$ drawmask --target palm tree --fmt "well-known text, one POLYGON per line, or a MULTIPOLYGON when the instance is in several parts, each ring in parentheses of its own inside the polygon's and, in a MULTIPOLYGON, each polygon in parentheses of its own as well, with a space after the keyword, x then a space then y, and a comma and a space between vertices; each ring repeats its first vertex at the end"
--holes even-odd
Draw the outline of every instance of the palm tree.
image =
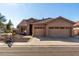
POLYGON ((5 16, 0 13, 0 30, 2 31, 4 28, 5 24, 4 23, 6 20, 5 16))
POLYGON ((5 22, 6 20, 5 16, 0 13, 0 20, 1 22, 5 22))

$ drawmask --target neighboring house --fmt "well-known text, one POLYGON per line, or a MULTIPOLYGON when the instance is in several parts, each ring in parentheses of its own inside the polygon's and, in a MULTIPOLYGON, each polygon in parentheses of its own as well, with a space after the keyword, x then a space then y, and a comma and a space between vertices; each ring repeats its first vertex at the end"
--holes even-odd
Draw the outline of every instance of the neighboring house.
POLYGON ((24 28, 25 30, 27 30, 27 33, 31 34, 32 36, 69 37, 69 36, 73 36, 73 24, 75 23, 73 21, 71 21, 65 18, 60 16, 56 18, 47 18, 39 21, 39 20, 36 20, 36 19, 31 18, 27 20, 24 20, 18 25, 19 26, 18 28, 19 28, 20 31, 24 28), (32 22, 29 21, 31 20, 32 22), (23 27, 24 25, 25 27, 23 27), (29 24, 29 25, 28 24, 29 24), (23 28, 22 27, 23 27, 23 28))
POLYGON ((73 26, 74 35, 79 35, 79 21, 77 22, 75 22, 75 24, 73 26))

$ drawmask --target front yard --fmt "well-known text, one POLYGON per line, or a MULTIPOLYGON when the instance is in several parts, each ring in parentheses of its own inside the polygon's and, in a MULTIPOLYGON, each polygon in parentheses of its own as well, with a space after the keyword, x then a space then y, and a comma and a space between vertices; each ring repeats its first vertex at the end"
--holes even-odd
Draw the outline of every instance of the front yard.
MULTIPOLYGON (((44 37, 39 37, 25 36, 19 35, 15 35, 13 39, 14 41, 14 42, 13 46, 18 45, 16 46, 21 45, 35 45, 44 46, 49 45, 47 46, 58 45, 79 45, 79 38, 77 37, 63 38, 58 38, 44 37)), ((4 40, 3 40, 1 39, 0 38, 1 42, 0 45, 4 45, 6 44, 1 44, 5 39, 6 41, 7 39, 8 38, 3 38, 4 40)))

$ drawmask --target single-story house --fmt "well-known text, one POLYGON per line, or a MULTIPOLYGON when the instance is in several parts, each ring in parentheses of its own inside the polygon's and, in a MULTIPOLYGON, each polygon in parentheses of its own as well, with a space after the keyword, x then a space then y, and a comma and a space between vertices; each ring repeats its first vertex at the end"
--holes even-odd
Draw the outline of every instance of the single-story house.
POLYGON ((48 19, 46 20, 33 23, 33 32, 32 30, 33 34, 31 35, 36 36, 46 36, 59 37, 68 37, 73 35, 73 30, 72 32, 73 28, 73 24, 75 23, 65 18, 60 16, 61 17, 59 17, 52 19, 48 19))
POLYGON ((44 36, 57 37, 68 37, 73 36, 73 28, 74 22, 69 20, 70 19, 67 19, 63 17, 59 16, 60 17, 52 18, 48 18, 40 20, 39 20, 32 18, 31 18, 27 20, 23 20, 18 26, 18 28, 20 31, 21 32, 24 30, 26 30, 28 34, 32 35, 33 36, 44 36))

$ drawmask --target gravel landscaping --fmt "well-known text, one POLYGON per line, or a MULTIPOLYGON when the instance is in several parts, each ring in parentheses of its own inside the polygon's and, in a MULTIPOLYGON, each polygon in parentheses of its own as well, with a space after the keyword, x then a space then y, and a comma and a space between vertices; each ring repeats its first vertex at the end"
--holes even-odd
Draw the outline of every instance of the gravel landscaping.
MULTIPOLYGON (((20 35, 16 35, 12 37, 14 41, 14 44, 12 45, 50 45, 48 46, 57 45, 79 45, 79 37, 75 37, 63 38, 59 38, 45 37, 39 37, 25 36, 20 35)), ((0 42, 1 40, 1 42, 6 40, 10 38, 7 36, 1 36, 0 42)))

